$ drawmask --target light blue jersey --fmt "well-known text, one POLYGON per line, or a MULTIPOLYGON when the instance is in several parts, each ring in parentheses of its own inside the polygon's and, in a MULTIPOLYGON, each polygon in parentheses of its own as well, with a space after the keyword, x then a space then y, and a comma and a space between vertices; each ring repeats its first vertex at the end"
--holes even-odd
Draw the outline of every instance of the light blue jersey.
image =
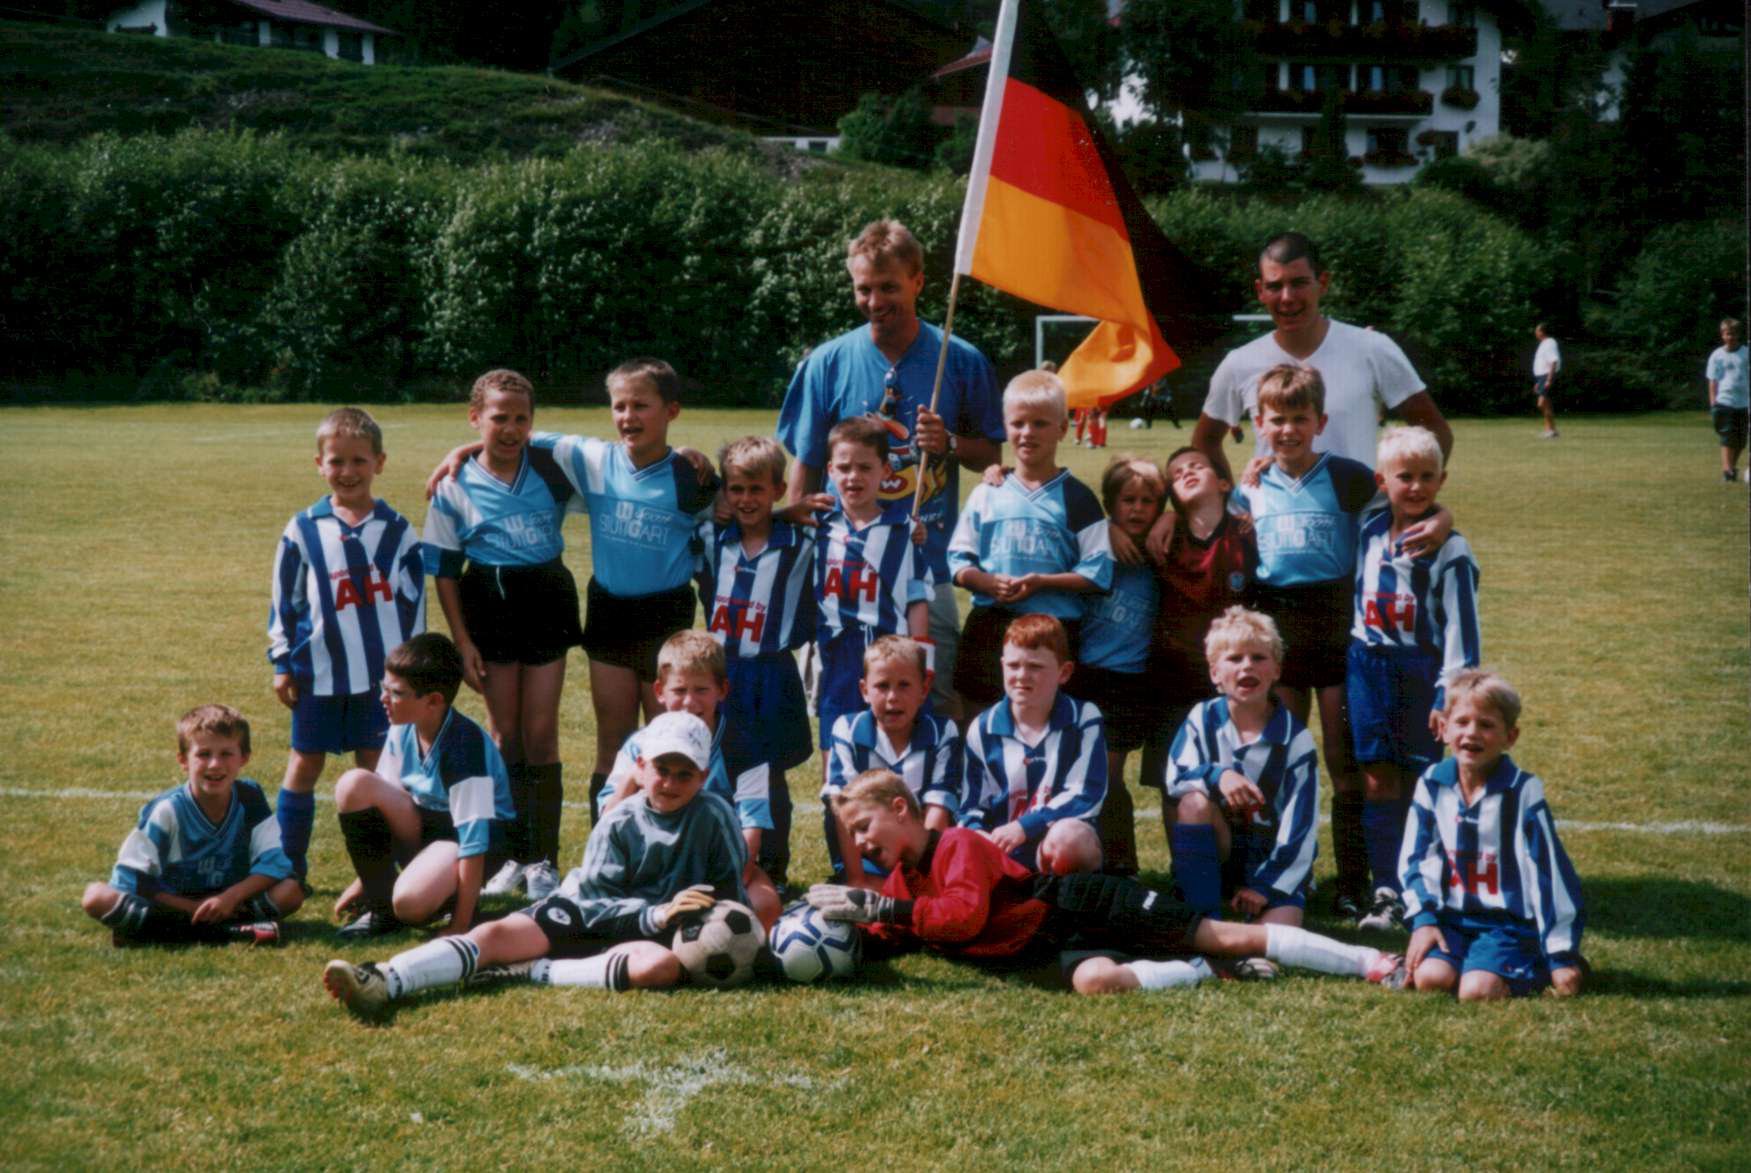
MULTIPOLYGON (((1012 472, 998 488, 982 483, 969 496, 949 546, 948 559, 951 576, 969 568, 1014 577, 1030 574, 1077 573, 1102 592, 1111 589, 1114 565, 1107 520, 1098 499, 1086 486, 1062 469, 1045 484, 1030 490, 1012 472)), ((1005 607, 1020 613, 1044 613, 1064 620, 1081 621, 1086 607, 1081 594, 1047 590, 1005 607)), ((979 608, 996 605, 994 598, 975 592, 972 603, 979 608)))
POLYGON ((618 598, 631 598, 671 591, 692 583, 704 548, 697 532, 717 492, 715 478, 702 485, 693 466, 672 450, 643 468, 635 468, 624 444, 594 438, 540 432, 531 437, 531 448, 551 451, 565 477, 580 496, 571 507, 587 511, 590 523, 592 572, 597 585, 618 598))
POLYGON ((1104 802, 1108 786, 1107 760, 1102 717, 1096 705, 1077 701, 1060 691, 1055 700, 1046 735, 1035 745, 1026 744, 1018 737, 1007 697, 973 720, 966 735, 961 825, 988 832, 1011 821, 1018 821, 1032 844, 1042 838, 1052 823, 1068 817, 1093 821, 1104 802))
POLYGON ((497 479, 476 457, 465 462, 458 474, 441 482, 430 504, 423 538, 427 549, 426 570, 437 577, 459 578, 466 562, 495 566, 533 566, 555 561, 563 552, 561 524, 573 491, 549 454, 532 448, 525 450, 517 472, 509 483, 497 479))
POLYGON ((417 730, 412 724, 391 726, 375 773, 402 786, 422 809, 449 813, 457 832, 460 858, 484 855, 489 849, 493 819, 508 824, 516 818, 505 766, 496 746, 476 723, 452 707, 426 753, 420 753, 417 730))
POLYGON ((1094 597, 1088 608, 1081 632, 1079 664, 1124 673, 1141 673, 1147 668, 1161 591, 1154 568, 1115 564, 1112 588, 1108 594, 1094 597))
POLYGON ((1445 688, 1460 670, 1479 666, 1480 644, 1476 596, 1479 572, 1466 540, 1455 531, 1433 555, 1412 559, 1391 536, 1391 510, 1378 510, 1367 517, 1360 532, 1361 551, 1356 570, 1352 640, 1373 647, 1415 650, 1438 660, 1441 666, 1434 707, 1445 709, 1445 688))
POLYGON ((859 774, 872 769, 888 769, 902 778, 921 806, 938 805, 957 817, 960 811, 963 770, 962 745, 954 723, 921 711, 916 717, 908 745, 902 750, 896 750, 869 710, 839 716, 833 726, 822 797, 826 801, 859 774))
POLYGON ((204 814, 186 782, 162 793, 142 806, 136 826, 122 845, 109 882, 118 891, 149 897, 159 891, 192 898, 222 892, 252 875, 262 875, 278 881, 293 875, 293 865, 282 849, 278 822, 259 784, 249 779, 236 780, 225 815, 216 824, 204 814))
POLYGON ((359 526, 348 525, 335 514, 329 497, 325 497, 291 519, 282 534, 275 561, 269 623, 269 658, 276 673, 292 676, 305 693, 327 697, 373 692, 381 683, 386 653, 425 630, 425 578, 419 538, 409 522, 379 499, 372 512, 359 526))
MULTIPOLYGON (((733 807, 740 827, 745 830, 773 830, 774 824, 771 807, 772 768, 756 745, 732 727, 732 722, 720 711, 713 734, 710 759, 702 792, 715 795, 733 807)), ((643 729, 628 737, 617 754, 607 782, 610 793, 635 774, 643 729)))
POLYGON ((1340 456, 1321 454, 1300 478, 1291 477, 1274 463, 1264 468, 1257 487, 1237 489, 1253 518, 1259 553, 1257 580, 1262 586, 1276 588, 1350 582, 1356 566, 1357 534, 1361 515, 1378 494, 1374 476, 1367 466, 1340 456))

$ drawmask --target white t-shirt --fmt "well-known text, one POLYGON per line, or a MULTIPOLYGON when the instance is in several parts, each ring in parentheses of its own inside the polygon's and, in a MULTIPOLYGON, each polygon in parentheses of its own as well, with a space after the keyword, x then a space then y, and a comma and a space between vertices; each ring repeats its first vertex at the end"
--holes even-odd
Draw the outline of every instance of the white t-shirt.
POLYGON ((1535 377, 1547 376, 1559 367, 1561 360, 1558 344, 1554 338, 1546 337, 1539 342, 1533 362, 1533 373, 1535 377))
MULTIPOLYGON (((1304 360, 1293 358, 1277 344, 1273 331, 1227 354, 1213 376, 1202 413, 1232 426, 1255 412, 1258 380, 1268 369, 1284 363, 1317 369, 1325 383, 1328 424, 1314 444, 1315 450, 1343 456, 1374 467, 1380 407, 1393 408, 1426 388, 1400 347, 1387 335, 1330 319, 1326 337, 1318 349, 1304 360)), ((1260 438, 1256 449, 1261 454, 1269 454, 1269 447, 1260 438)))
POLYGON ((1709 358, 1705 377, 1717 383, 1715 406, 1735 408, 1745 408, 1751 401, 1751 396, 1748 392, 1748 350, 1744 345, 1734 351, 1728 351, 1724 346, 1716 349, 1709 358))

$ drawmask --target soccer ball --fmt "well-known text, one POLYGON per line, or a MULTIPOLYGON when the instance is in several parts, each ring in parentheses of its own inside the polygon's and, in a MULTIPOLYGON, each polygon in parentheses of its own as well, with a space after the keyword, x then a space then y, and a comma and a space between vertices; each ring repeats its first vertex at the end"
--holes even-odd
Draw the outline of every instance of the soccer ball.
POLYGON ((1139 430, 1145 427, 1145 421, 1139 417, 1135 417, 1130 420, 1129 427, 1133 430, 1139 430))
POLYGON ((753 976, 754 964, 764 944, 764 936, 758 920, 749 908, 735 901, 720 900, 702 915, 688 917, 674 934, 670 947, 695 984, 713 988, 728 988, 745 984, 753 976))
POLYGON ((853 976, 860 964, 862 937, 856 927, 848 923, 828 921, 804 901, 798 901, 787 907, 773 928, 770 939, 770 950, 786 977, 797 983, 809 983, 828 978, 853 976))

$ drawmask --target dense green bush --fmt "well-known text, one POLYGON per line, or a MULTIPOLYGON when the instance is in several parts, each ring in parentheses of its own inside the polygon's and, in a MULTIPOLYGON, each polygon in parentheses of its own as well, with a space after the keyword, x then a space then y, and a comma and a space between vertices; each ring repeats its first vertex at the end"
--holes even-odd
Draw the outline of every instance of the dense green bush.
POLYGON ((1718 344, 1718 323, 1723 317, 1746 317, 1744 278, 1746 231, 1744 224, 1726 221, 1674 225, 1654 231, 1628 269, 1620 290, 1620 302, 1608 328, 1617 341, 1657 355, 1694 358, 1718 344))

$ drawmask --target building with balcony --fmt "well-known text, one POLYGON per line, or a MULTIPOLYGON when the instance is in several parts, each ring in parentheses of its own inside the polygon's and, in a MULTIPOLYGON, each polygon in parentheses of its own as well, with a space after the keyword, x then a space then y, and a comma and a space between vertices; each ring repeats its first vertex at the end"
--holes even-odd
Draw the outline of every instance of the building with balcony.
POLYGON ((117 8, 104 23, 108 31, 154 36, 184 36, 226 44, 297 49, 368 65, 384 59, 385 39, 400 37, 398 32, 307 0, 142 0, 125 8, 117 8))

